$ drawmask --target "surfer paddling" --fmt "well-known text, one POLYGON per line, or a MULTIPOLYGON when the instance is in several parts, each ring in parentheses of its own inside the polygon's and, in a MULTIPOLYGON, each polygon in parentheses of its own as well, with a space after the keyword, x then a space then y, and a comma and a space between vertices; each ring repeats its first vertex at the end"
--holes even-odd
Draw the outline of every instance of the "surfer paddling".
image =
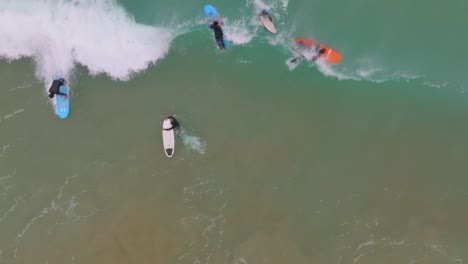
POLYGON ((270 13, 268 9, 263 9, 258 15, 260 19, 260 21, 267 31, 274 34, 276 33, 276 29, 272 19, 270 13))
POLYGON ((67 95, 68 94, 60 92, 60 88, 63 84, 64 86, 65 80, 62 78, 61 78, 57 80, 53 80, 51 87, 49 89, 49 98, 54 98, 55 95, 61 95, 65 96, 66 99, 67 95))
POLYGON ((162 132, 163 144, 166 156, 168 157, 172 157, 174 153, 175 147, 175 129, 179 127, 179 124, 176 119, 172 116, 167 116, 169 117, 164 118, 162 126, 162 132))
POLYGON ((224 36, 222 29, 218 21, 214 21, 210 26, 211 29, 213 29, 216 41, 221 51, 222 51, 225 49, 224 36))
POLYGON ((260 13, 259 16, 261 16, 268 17, 271 22, 273 22, 268 10, 267 9, 263 9, 260 13))
POLYGON ((177 129, 179 126, 179 124, 177 120, 172 116, 169 116, 165 118, 163 122, 163 130, 169 131, 170 130, 177 129))
MULTIPOLYGON (((311 60, 315 62, 316 60, 326 52, 326 49, 322 47, 320 47, 322 46, 318 44, 314 46, 315 52, 316 53, 312 58, 311 60)), ((304 50, 308 49, 305 45, 304 43, 300 42, 299 45, 300 51, 300 55, 289 61, 292 63, 294 63, 300 59, 305 59, 306 57, 302 54, 301 54, 304 50)))

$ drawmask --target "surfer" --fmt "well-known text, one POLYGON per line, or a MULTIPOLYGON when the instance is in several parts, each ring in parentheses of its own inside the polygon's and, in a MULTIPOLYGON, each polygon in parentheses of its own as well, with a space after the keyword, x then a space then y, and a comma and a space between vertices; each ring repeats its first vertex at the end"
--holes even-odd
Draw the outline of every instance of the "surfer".
POLYGON ((64 85, 65 81, 63 78, 61 78, 57 80, 54 80, 50 88, 49 89, 49 98, 54 98, 55 95, 62 95, 66 97, 67 97, 67 94, 63 93, 60 92, 60 86, 64 85))
POLYGON ((290 60, 290 63, 294 63, 298 61, 300 59, 306 58, 302 54, 306 48, 306 47, 305 43, 301 42, 299 42, 298 44, 299 48, 299 52, 298 50, 299 55, 294 58, 290 60))
POLYGON ((271 17, 267 9, 263 9, 260 13, 259 15, 262 16, 267 16, 271 22, 273 22, 271 17))
POLYGON ((167 116, 169 117, 164 118, 162 126, 162 134, 163 142, 165 153, 167 157, 172 157, 174 153, 175 143, 175 138, 174 138, 177 131, 175 129, 179 127, 179 124, 176 119, 172 116, 167 116))
POLYGON ((314 61, 318 59, 321 55, 325 53, 326 49, 320 46, 321 45, 316 45, 315 48, 315 50, 317 54, 313 56, 312 60, 314 61))
POLYGON ((214 30, 215 37, 218 47, 219 45, 220 50, 224 50, 225 48, 224 39, 224 35, 221 27, 218 21, 214 21, 213 24, 210 25, 210 28, 214 30))
POLYGON ((169 116, 164 119, 163 125, 163 129, 167 131, 172 130, 178 128, 180 126, 178 122, 173 116, 169 116))
MULTIPOLYGON (((317 54, 313 56, 311 60, 314 61, 316 61, 320 56, 326 52, 326 49, 322 47, 320 46, 322 45, 315 45, 314 48, 316 53, 317 54)), ((305 57, 305 56, 301 54, 300 55, 290 60, 290 63, 294 63, 300 59, 306 58, 305 57)), ((307 48, 304 42, 299 42, 299 48, 303 53, 304 49, 308 49, 307 48)))

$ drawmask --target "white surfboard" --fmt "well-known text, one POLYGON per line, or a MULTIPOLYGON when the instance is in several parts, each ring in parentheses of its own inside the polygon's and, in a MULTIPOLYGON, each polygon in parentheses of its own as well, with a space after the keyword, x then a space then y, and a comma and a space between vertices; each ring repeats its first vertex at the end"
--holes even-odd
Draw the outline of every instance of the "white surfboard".
POLYGON ((262 15, 261 14, 260 19, 265 28, 272 33, 276 33, 276 29, 273 23, 270 19, 268 15, 262 15))
POLYGON ((163 122, 162 129, 162 134, 164 150, 167 157, 172 157, 174 153, 175 147, 175 133, 170 120, 166 118, 163 122), (166 129, 171 129, 169 130, 164 130, 166 129))

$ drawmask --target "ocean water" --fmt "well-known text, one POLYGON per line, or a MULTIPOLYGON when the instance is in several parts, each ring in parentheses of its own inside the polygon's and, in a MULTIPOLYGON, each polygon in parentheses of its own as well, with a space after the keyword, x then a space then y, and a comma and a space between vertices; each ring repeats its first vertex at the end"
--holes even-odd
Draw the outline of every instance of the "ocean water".
POLYGON ((209 263, 248 264, 265 263, 364 264, 369 263, 452 264, 468 262, 468 141, 467 52, 468 1, 390 1, 254 0, 207 2, 196 1, 100 0, 0 0, 0 263, 209 263), (301 61, 293 65, 295 36, 314 39, 341 52, 343 59, 339 65, 301 61), (65 120, 58 119, 45 92, 57 71, 68 79, 72 90, 70 117, 65 120), (222 54, 218 50, 203 14, 203 5, 212 3, 225 18, 224 31, 232 46, 222 54), (174 157, 168 160, 163 151, 160 128, 163 117, 174 114, 181 124, 174 157), (263 30, 256 15, 263 8, 268 8, 279 32, 275 36, 263 30))

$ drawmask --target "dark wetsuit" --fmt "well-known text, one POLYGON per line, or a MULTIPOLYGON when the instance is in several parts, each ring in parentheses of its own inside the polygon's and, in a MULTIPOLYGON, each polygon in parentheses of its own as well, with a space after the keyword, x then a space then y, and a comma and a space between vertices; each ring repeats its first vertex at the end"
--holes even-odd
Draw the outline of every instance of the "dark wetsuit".
POLYGON ((262 10, 262 13, 261 11, 260 16, 268 16, 269 19, 272 23, 272 19, 267 10, 262 10))
POLYGON ((321 47, 320 45, 316 45, 315 48, 316 53, 317 51, 317 55, 315 55, 312 59, 313 61, 317 60, 320 56, 326 52, 326 49, 321 47))
POLYGON ((171 123, 171 125, 172 127, 168 129, 164 129, 164 130, 169 131, 173 129, 175 129, 179 128, 179 124, 177 120, 172 116, 170 116, 166 118, 169 119, 171 123))
POLYGON ((221 27, 219 24, 215 25, 214 23, 210 25, 210 28, 214 30, 215 38, 218 45, 221 50, 225 49, 224 39, 224 35, 221 27))
MULTIPOLYGON (((52 95, 56 95, 55 94, 67 96, 67 94, 65 93, 61 93, 60 90, 60 85, 61 87, 64 83, 65 81, 64 79, 60 79, 58 80, 54 80, 50 88, 49 89, 49 93, 52 95)), ((54 96, 50 97, 52 98, 54 96)))

